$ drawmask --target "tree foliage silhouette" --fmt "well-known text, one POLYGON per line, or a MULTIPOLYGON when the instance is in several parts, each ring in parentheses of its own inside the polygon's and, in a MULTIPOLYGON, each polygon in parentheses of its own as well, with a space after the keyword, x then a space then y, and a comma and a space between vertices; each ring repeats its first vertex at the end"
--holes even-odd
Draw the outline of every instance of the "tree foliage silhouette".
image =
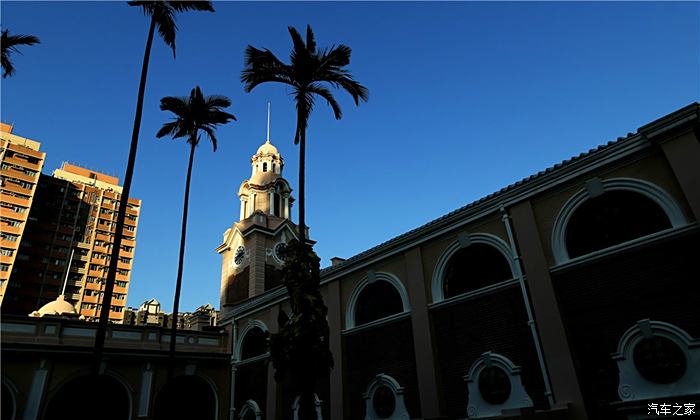
POLYGON ((175 18, 176 13, 187 11, 214 11, 210 1, 129 1, 128 5, 141 7, 145 15, 150 17, 150 24, 143 61, 138 93, 136 109, 127 165, 117 216, 111 256, 105 287, 94 349, 95 365, 93 371, 97 372, 101 363, 114 286, 121 247, 124 224, 134 169, 142 114, 146 81, 154 33, 156 28, 164 41, 172 50, 175 57, 175 37, 177 29, 175 18))
POLYGON ((230 99, 224 96, 216 95, 205 97, 198 85, 191 92, 189 97, 165 97, 161 99, 160 109, 175 114, 175 120, 164 124, 155 137, 171 136, 175 139, 184 137, 190 146, 189 160, 186 178, 178 268, 176 282, 176 287, 171 320, 171 333, 169 349, 169 353, 171 364, 174 359, 178 316, 184 259, 188 206, 191 175, 195 150, 200 140, 200 132, 204 132, 210 139, 214 152, 217 148, 217 139, 215 135, 215 128, 236 119, 234 115, 222 111, 231 105, 230 99))
POLYGON ((10 35, 8 30, 3 30, 0 36, 0 48, 1 52, 0 57, 0 63, 2 67, 3 74, 3 78, 14 75, 15 69, 10 58, 11 53, 21 53, 18 48, 18 46, 25 45, 31 46, 40 43, 39 39, 35 36, 31 35, 10 35))

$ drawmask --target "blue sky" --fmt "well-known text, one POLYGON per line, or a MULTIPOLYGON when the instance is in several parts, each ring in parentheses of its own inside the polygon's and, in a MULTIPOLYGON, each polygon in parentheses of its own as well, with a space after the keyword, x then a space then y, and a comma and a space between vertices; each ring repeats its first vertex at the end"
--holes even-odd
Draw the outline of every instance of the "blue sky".
MULTIPOLYGON (((343 43, 353 48, 350 70, 370 91, 370 101, 356 108, 347 94, 336 92, 345 116, 337 122, 326 104, 318 101, 307 135, 307 221, 324 267, 332 256, 349 257, 569 157, 620 136, 700 98, 700 2, 669 3, 549 2, 320 3, 316 2, 251 3, 216 2, 216 13, 191 13, 178 16, 177 59, 159 38, 154 42, 132 195, 143 200, 128 306, 135 306, 155 296, 167 311, 172 309, 188 148, 180 141, 154 138, 159 127, 171 117, 158 109, 161 96, 186 95, 197 83, 205 93, 229 95, 238 121, 218 130, 219 150, 215 153, 203 142, 195 156, 181 309, 190 310, 209 301, 218 306, 221 262, 214 249, 239 215, 238 187, 250 174, 250 158, 265 138, 266 102, 272 101, 271 139, 285 159, 284 175, 297 190, 298 148, 293 145, 294 106, 288 90, 280 85, 265 85, 246 95, 239 80, 245 46, 267 47, 286 62, 291 45, 286 26, 313 27, 319 47, 343 43)), ((2 29, 39 36, 42 43, 13 56, 17 76, 2 80, 2 121, 14 124, 16 134, 40 141, 47 156, 44 173, 51 173, 64 159, 123 178, 148 23, 140 11, 121 2, 1 2, 2 29)))

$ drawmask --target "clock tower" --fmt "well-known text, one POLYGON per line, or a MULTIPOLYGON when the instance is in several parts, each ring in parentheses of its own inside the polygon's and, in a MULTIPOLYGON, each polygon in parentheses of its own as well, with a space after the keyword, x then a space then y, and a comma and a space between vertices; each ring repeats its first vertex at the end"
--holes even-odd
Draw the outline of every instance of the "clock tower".
POLYGON ((294 200, 291 195, 292 190, 287 180, 282 177, 284 162, 276 147, 269 140, 269 110, 268 113, 268 136, 264 144, 260 146, 251 160, 252 170, 251 177, 242 183, 237 193, 240 203, 240 219, 224 232, 222 244, 215 249, 222 257, 221 292, 220 290, 221 310, 225 311, 227 307, 257 295, 282 284, 281 268, 284 262, 280 253, 291 238, 297 238, 297 226, 291 222, 291 208, 294 200))

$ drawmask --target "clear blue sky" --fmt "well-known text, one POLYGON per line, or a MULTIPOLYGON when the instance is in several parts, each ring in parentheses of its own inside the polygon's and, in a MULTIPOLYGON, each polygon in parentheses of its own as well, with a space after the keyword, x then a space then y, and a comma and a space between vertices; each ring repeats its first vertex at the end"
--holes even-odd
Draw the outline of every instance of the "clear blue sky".
MULTIPOLYGON (((221 261, 214 249, 239 214, 238 187, 250 174, 250 158, 265 138, 266 101, 272 101, 271 139, 286 159, 284 175, 297 190, 298 148, 293 145, 294 104, 283 85, 262 86, 246 95, 239 80, 246 45, 269 48, 286 62, 291 45, 286 26, 313 26, 319 46, 344 43, 354 48, 350 68, 358 81, 370 88, 370 102, 356 108, 347 95, 337 92, 345 117, 336 122, 326 104, 319 101, 308 130, 307 190, 307 220, 324 267, 334 255, 347 258, 555 163, 631 131, 699 98, 700 3, 671 3, 472 3, 248 3, 218 2, 215 13, 191 13, 178 16, 177 59, 159 39, 154 43, 132 196, 143 200, 128 306, 136 306, 152 296, 160 300, 166 310, 172 309, 188 148, 181 141, 155 139, 156 130, 171 117, 158 109, 161 96, 185 95, 198 83, 206 94, 229 95, 238 121, 218 130, 219 150, 214 154, 207 143, 198 148, 193 176, 182 307, 186 311, 208 302, 218 305, 221 261)), ((148 20, 138 10, 121 2, 2 2, 2 29, 39 36, 41 43, 13 56, 17 75, 2 81, 2 121, 15 124, 15 133, 40 141, 47 156, 44 173, 51 173, 64 159, 122 177, 126 163, 148 20)))

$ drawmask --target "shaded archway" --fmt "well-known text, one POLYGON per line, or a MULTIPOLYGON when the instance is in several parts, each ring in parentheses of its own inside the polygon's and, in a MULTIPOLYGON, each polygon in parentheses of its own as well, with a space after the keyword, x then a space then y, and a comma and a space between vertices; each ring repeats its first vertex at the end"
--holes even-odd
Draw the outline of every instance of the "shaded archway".
POLYGON ((217 406, 216 397, 210 385, 203 378, 193 375, 176 377, 163 387, 157 395, 154 406, 153 418, 156 420, 208 420, 217 418, 217 406))
POLYGON ((92 420, 98 418, 102 420, 129 420, 131 416, 131 400, 127 388, 117 379, 108 375, 101 375, 97 376, 85 375, 74 379, 59 388, 50 399, 44 412, 43 420, 63 420, 69 418, 73 420, 92 420))

